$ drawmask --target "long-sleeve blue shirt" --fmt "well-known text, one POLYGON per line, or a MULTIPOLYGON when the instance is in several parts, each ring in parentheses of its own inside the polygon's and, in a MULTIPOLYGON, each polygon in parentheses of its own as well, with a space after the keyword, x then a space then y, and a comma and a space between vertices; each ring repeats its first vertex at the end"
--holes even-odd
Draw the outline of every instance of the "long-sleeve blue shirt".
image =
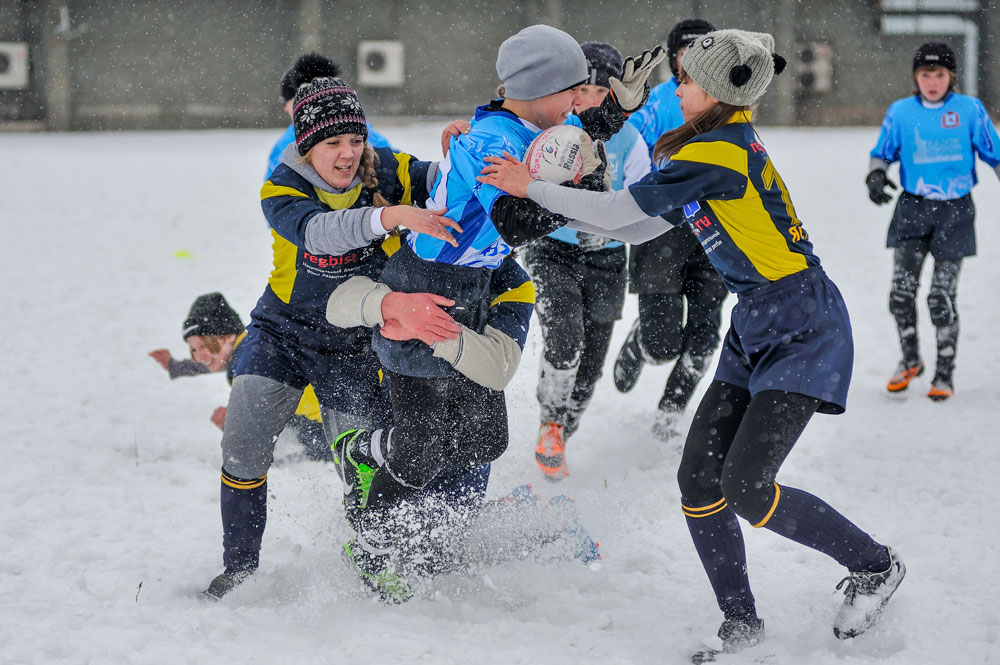
POLYGON ((947 200, 959 198, 968 194, 976 183, 975 160, 976 155, 995 169, 1000 165, 1000 139, 984 106, 977 98, 951 92, 943 101, 937 104, 925 103, 918 94, 899 100, 891 104, 882 123, 878 140, 870 155, 873 160, 880 160, 887 165, 899 161, 902 188, 909 193, 935 200, 947 200))

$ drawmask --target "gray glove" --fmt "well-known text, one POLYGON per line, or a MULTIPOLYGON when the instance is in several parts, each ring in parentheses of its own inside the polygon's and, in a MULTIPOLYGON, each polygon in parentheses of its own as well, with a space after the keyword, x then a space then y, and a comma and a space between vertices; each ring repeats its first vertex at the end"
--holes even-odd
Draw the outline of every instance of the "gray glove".
POLYGON ((665 58, 665 52, 662 46, 657 46, 651 51, 647 50, 637 57, 629 57, 625 59, 620 78, 611 77, 609 81, 614 101, 625 114, 630 114, 642 107, 648 98, 649 90, 647 80, 653 68, 665 58))
POLYGON ((581 231, 577 231, 578 247, 585 252, 590 252, 604 249, 610 239, 599 235, 581 231))

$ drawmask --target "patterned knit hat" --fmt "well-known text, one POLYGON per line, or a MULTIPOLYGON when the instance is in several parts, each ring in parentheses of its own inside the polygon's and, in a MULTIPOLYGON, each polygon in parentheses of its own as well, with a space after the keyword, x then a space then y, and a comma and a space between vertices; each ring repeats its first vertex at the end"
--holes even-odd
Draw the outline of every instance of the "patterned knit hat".
POLYGON ((317 53, 307 53, 300 56, 295 62, 282 76, 280 82, 280 100, 282 104, 292 100, 297 90, 301 85, 319 77, 335 77, 340 75, 340 67, 330 59, 317 53))
POLYGON ((183 324, 182 334, 183 340, 195 335, 202 336, 209 336, 239 334, 244 331, 244 326, 238 314, 227 302, 221 293, 216 292, 199 296, 192 305, 189 313, 183 324))
POLYGON ((304 84, 296 91, 293 107, 293 122, 298 150, 303 157, 315 145, 327 138, 342 134, 359 134, 367 139, 368 133, 364 111, 355 91, 341 79, 330 77, 321 77, 304 84))
POLYGON ((682 59, 682 66, 687 75, 709 95, 720 101, 737 106, 749 106, 763 94, 774 75, 779 74, 785 68, 785 59, 774 53, 774 40, 770 34, 727 29, 707 33, 687 49, 682 59))
POLYGON ((714 26, 707 21, 700 19, 687 19, 676 24, 668 35, 667 44, 667 61, 675 78, 679 75, 676 59, 677 55, 681 48, 688 47, 700 36, 715 30, 714 26))
POLYGON ((580 45, 587 60, 589 75, 585 83, 610 88, 609 77, 620 77, 623 63, 623 57, 620 51, 612 45, 601 42, 587 42, 580 45))

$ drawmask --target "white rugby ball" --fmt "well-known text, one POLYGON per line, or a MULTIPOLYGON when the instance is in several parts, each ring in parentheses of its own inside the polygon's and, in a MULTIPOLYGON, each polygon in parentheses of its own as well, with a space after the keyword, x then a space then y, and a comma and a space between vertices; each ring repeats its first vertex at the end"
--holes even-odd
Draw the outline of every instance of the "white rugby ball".
POLYGON ((545 130, 535 138, 528 148, 522 160, 528 167, 530 173, 533 178, 555 183, 570 181, 577 183, 583 175, 584 163, 583 154, 584 146, 592 142, 582 129, 571 125, 558 125, 545 130))

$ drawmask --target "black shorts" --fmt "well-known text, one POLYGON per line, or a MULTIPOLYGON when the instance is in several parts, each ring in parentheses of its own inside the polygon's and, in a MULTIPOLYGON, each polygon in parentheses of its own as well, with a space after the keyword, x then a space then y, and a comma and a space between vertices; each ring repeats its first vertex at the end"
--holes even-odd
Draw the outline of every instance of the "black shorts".
POLYGON ((958 199, 944 200, 934 200, 904 192, 899 198, 888 230, 887 247, 894 248, 905 244, 922 243, 936 260, 955 261, 976 254, 975 222, 975 207, 970 193, 958 199))

